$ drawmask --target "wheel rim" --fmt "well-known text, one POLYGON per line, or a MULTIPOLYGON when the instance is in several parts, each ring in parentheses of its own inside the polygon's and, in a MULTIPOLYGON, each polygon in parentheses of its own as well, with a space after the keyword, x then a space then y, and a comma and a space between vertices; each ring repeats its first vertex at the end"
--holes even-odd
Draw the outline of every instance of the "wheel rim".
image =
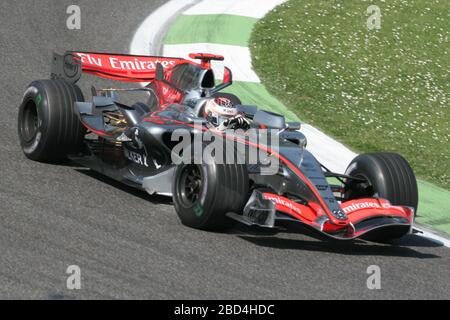
POLYGON ((38 124, 39 118, 36 105, 33 100, 29 100, 26 104, 23 111, 23 119, 21 123, 21 131, 23 139, 27 142, 31 142, 35 137, 38 131, 38 124))
POLYGON ((180 188, 179 197, 184 207, 191 207, 200 200, 201 195, 203 190, 203 175, 200 166, 194 165, 188 165, 183 168, 180 176, 179 187, 180 188))

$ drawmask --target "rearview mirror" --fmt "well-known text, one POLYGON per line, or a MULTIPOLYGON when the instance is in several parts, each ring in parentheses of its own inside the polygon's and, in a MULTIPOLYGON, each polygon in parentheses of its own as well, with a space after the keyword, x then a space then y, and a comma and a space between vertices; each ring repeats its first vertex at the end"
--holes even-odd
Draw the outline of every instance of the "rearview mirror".
POLYGON ((232 74, 231 70, 227 67, 225 67, 224 70, 223 80, 223 84, 232 84, 232 74))
POLYGON ((228 67, 224 67, 224 70, 223 79, 222 83, 217 86, 211 90, 211 94, 213 94, 222 90, 230 86, 233 82, 232 78, 232 74, 231 70, 228 67))

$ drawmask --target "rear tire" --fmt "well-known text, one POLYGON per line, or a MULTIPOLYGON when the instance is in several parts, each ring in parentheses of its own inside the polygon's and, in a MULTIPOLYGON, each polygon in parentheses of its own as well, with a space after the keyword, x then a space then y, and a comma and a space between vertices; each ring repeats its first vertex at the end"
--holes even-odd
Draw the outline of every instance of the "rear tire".
POLYGON ((217 164, 214 160, 205 162, 202 164, 182 164, 177 167, 172 188, 174 205, 177 213, 182 223, 187 226, 198 229, 219 231, 226 229, 233 225, 233 220, 225 216, 229 212, 241 213, 248 198, 249 183, 247 169, 245 165, 239 164, 217 164))
MULTIPOLYGON (((367 183, 353 183, 345 195, 345 199, 348 200, 369 197, 388 199, 392 205, 405 206, 414 208, 414 212, 417 212, 418 202, 418 191, 417 182, 413 171, 410 165, 401 155, 393 153, 371 153, 359 155, 355 158, 348 167, 346 171, 346 175, 367 179, 367 183)), ((401 234, 387 230, 384 232, 378 232, 364 238, 373 241, 386 242, 401 237, 404 233, 401 234)))
POLYGON ((21 105, 19 109, 18 124, 18 132, 21 146, 24 153, 27 158, 38 161, 56 161, 64 158, 69 154, 79 152, 86 132, 74 110, 74 102, 79 101, 84 101, 84 97, 79 87, 75 85, 62 80, 40 80, 32 82, 26 91, 21 105))

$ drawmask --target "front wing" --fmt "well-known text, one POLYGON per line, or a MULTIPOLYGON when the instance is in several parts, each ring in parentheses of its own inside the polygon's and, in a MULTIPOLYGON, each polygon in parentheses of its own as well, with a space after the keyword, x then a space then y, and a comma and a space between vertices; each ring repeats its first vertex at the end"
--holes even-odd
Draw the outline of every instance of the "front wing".
POLYGON ((273 193, 263 192, 255 190, 249 200, 244 210, 243 215, 229 213, 230 217, 245 224, 273 228, 281 221, 299 223, 310 227, 328 237, 341 240, 349 240, 387 230, 402 234, 410 233, 414 217, 414 211, 412 208, 392 205, 385 199, 368 198, 345 201, 341 205, 342 209, 346 214, 348 218, 348 222, 345 226, 333 224, 320 206, 314 203, 310 203, 306 205, 298 203, 290 199, 273 193))

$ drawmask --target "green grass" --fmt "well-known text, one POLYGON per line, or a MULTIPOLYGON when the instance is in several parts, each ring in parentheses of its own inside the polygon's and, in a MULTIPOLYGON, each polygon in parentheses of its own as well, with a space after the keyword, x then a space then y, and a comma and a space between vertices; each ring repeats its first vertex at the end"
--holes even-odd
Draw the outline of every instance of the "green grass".
POLYGON ((450 53, 449 0, 392 0, 386 1, 292 0, 278 7, 255 25, 250 42, 254 67, 269 91, 303 120, 318 127, 358 152, 393 151, 403 154, 411 164, 418 176, 450 190, 450 53), (366 22, 369 15, 365 10, 373 3, 381 8, 381 30, 368 30, 366 22))
POLYGON ((222 14, 224 15, 180 15, 177 19, 171 26, 164 40, 164 44, 208 43, 216 43, 232 45, 247 46, 253 26, 258 20, 255 18, 222 14))

